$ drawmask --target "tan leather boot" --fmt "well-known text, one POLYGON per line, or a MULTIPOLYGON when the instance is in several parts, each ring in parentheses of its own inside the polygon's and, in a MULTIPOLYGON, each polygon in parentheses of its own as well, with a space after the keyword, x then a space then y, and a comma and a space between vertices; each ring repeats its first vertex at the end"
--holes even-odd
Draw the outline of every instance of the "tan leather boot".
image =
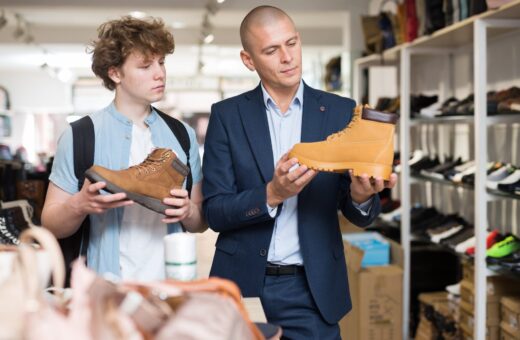
POLYGON ((337 133, 328 136, 325 141, 310 143, 300 143, 295 145, 289 153, 289 158, 296 157, 301 165, 305 165, 309 168, 322 171, 335 172, 343 172, 349 169, 353 170, 354 175, 358 176, 365 173, 373 177, 379 177, 388 180, 392 171, 395 122, 398 118, 397 114, 380 112, 360 105, 355 108, 354 117, 347 127, 337 133))
POLYGON ((187 166, 180 161, 172 150, 163 148, 158 148, 153 150, 143 162, 124 170, 116 171, 95 165, 90 168, 85 172, 85 176, 93 183, 103 181, 107 184, 104 190, 114 193, 118 193, 122 192, 126 193, 128 198, 154 211, 164 214, 165 209, 172 208, 162 203, 163 198, 170 197, 171 188, 182 188, 183 183, 190 170, 187 166))

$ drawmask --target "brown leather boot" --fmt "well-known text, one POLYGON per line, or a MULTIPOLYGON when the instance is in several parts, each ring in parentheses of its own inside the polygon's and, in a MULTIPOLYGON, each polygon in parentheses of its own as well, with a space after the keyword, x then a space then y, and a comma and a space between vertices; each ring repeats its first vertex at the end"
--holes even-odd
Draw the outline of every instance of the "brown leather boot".
POLYGON ((104 190, 114 193, 118 193, 122 192, 126 193, 128 198, 154 211, 164 214, 165 209, 172 208, 162 203, 163 198, 170 197, 171 188, 182 188, 183 183, 190 170, 187 166, 180 161, 172 150, 163 148, 155 148, 143 162, 124 170, 116 171, 95 165, 85 172, 85 176, 93 183, 103 181, 107 184, 104 190))
POLYGON ((343 172, 349 169, 353 170, 354 175, 358 176, 365 173, 373 177, 379 177, 388 180, 392 171, 395 124, 399 116, 395 114, 376 111, 360 105, 355 108, 354 117, 347 127, 342 130, 327 137, 325 141, 310 143, 300 143, 295 145, 289 153, 289 158, 296 157, 301 165, 305 165, 309 168, 322 171, 335 172, 343 172))

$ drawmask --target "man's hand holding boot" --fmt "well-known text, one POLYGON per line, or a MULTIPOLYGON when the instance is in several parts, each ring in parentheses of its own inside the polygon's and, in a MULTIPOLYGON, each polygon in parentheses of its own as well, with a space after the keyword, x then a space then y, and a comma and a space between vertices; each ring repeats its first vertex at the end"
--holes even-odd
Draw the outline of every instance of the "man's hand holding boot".
POLYGON ((357 204, 361 204, 369 200, 373 195, 378 193, 382 191, 383 189, 388 188, 390 189, 394 187, 397 181, 397 175, 394 173, 391 174, 389 181, 385 181, 379 177, 372 180, 367 174, 363 174, 360 176, 354 176, 351 169, 349 172, 351 179, 351 185, 350 187, 352 200, 357 204))
POLYGON ((165 218, 161 219, 165 223, 175 223, 180 222, 187 231, 192 232, 204 232, 207 228, 207 224, 202 221, 202 214, 200 204, 202 201, 202 195, 199 183, 193 187, 190 198, 187 190, 177 188, 170 190, 171 197, 163 198, 163 203, 171 207, 171 208, 165 210, 165 218))
POLYGON ((91 183, 86 177, 83 186, 80 192, 74 196, 71 203, 75 208, 74 210, 83 217, 89 214, 101 214, 110 209, 126 206, 133 204, 134 202, 128 199, 125 193, 107 194, 101 194, 100 191, 106 187, 106 183, 104 182, 91 183))
POLYGON ((275 207, 288 198, 296 195, 316 176, 318 172, 307 168, 307 166, 300 166, 290 172, 290 169, 299 161, 295 158, 288 159, 288 154, 284 154, 277 163, 273 177, 273 178, 267 185, 267 204, 271 207, 275 207))

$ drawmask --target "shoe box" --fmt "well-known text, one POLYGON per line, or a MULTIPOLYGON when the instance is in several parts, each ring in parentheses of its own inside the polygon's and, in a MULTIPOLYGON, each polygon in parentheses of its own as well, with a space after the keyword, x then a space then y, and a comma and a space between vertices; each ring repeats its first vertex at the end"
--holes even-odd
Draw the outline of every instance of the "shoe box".
POLYGON ((466 260, 461 261, 462 263, 462 280, 465 281, 470 282, 474 282, 474 265, 471 261, 466 259, 466 260))
POLYGON ((502 334, 501 339, 504 340, 516 339, 520 339, 520 296, 507 296, 501 298, 500 302, 501 316, 501 322, 500 326, 502 334))
POLYGON ((457 327, 458 309, 458 304, 452 299, 450 299, 448 293, 444 291, 442 292, 437 292, 421 293, 418 298, 420 305, 419 323, 415 335, 415 340, 431 340, 444 339, 446 340, 459 339, 459 331, 457 327))
MULTIPOLYGON (((520 294, 520 285, 518 285, 516 280, 500 276, 487 277, 486 294, 487 292, 486 319, 486 340, 494 340, 500 338, 500 325, 501 321, 500 310, 500 302, 502 297, 509 295, 520 294)), ((459 324, 461 331, 462 339, 467 340, 473 340, 475 292, 473 281, 464 280, 461 281, 461 299, 459 313, 459 324)))
MULTIPOLYGON (((473 340, 474 324, 474 317, 473 306, 464 301, 460 301, 459 318, 459 327, 461 331, 461 338, 464 340, 473 340)), ((486 340, 499 340, 500 329, 499 325, 500 321, 498 310, 496 303, 488 303, 487 306, 486 316, 487 314, 486 323, 486 340)))
POLYGON ((401 246, 393 241, 386 239, 390 247, 390 264, 385 266, 378 266, 362 267, 364 251, 344 240, 345 256, 347 260, 349 285, 353 309, 339 322, 342 339, 371 340, 402 340, 402 318, 403 308, 402 304, 403 294, 403 252, 401 246))
MULTIPOLYGON (((492 304, 495 306, 491 309, 495 315, 490 315, 491 319, 499 319, 499 309, 500 299, 505 296, 514 295, 520 295, 520 286, 517 280, 501 276, 488 276, 486 288, 487 296, 487 305, 492 304)), ((472 281, 462 280, 461 283, 461 301, 465 302, 470 305, 472 310, 475 303, 474 291, 475 291, 474 285, 472 281)))

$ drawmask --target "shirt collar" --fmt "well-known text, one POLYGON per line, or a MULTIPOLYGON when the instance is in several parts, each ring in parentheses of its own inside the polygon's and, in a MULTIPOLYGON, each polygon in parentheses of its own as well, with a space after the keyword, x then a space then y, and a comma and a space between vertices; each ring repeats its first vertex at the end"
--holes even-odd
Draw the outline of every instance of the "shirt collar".
MULTIPOLYGON (((304 88, 303 84, 303 80, 300 80, 300 83, 297 91, 292 101, 291 100, 291 105, 295 103, 299 104, 300 105, 300 107, 303 102, 303 92, 304 88)), ((275 105, 274 101, 265 88, 262 82, 261 83, 261 87, 263 95, 263 99, 265 107, 268 108, 269 106, 269 102, 273 103, 275 105)))
MULTIPOLYGON (((118 111, 116 107, 114 102, 113 102, 109 105, 108 109, 109 113, 118 120, 128 125, 132 125, 132 121, 124 115, 118 111)), ((158 118, 158 114, 153 106, 152 108, 151 106, 151 111, 149 115, 145 118, 144 122, 149 126, 154 123, 157 119, 158 118)))

